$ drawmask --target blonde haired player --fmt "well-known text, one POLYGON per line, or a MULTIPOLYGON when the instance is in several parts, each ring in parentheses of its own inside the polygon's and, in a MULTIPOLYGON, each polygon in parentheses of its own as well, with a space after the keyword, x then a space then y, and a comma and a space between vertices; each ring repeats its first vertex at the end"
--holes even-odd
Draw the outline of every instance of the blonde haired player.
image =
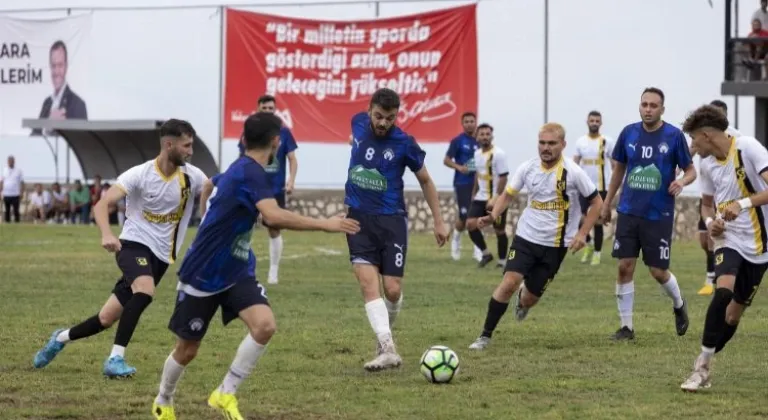
POLYGON ((516 317, 520 322, 526 317, 528 310, 536 304, 557 273, 568 250, 576 252, 585 246, 587 232, 591 230, 599 216, 602 200, 588 175, 572 160, 561 155, 566 145, 564 129, 559 123, 547 123, 540 130, 538 140, 539 157, 525 162, 517 169, 504 193, 496 201, 491 214, 479 219, 480 227, 491 223, 506 209, 510 198, 525 188, 528 192, 527 204, 517 225, 514 239, 508 253, 503 279, 491 296, 482 333, 468 348, 481 351, 486 348, 499 321, 507 309, 512 295, 516 293, 515 306, 516 317), (581 228, 578 228, 580 212, 579 195, 587 197, 589 208, 581 228))

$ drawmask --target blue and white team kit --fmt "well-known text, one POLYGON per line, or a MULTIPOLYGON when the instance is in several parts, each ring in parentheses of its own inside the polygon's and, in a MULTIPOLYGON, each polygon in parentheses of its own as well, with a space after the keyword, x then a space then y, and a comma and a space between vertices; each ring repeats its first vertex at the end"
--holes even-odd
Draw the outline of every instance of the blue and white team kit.
POLYGON ((458 165, 466 166, 468 170, 467 174, 459 171, 455 171, 453 183, 458 209, 459 220, 466 221, 471 203, 473 198, 472 193, 475 181, 475 173, 474 154, 478 147, 478 143, 475 138, 465 133, 462 133, 451 140, 446 156, 451 159, 458 165))

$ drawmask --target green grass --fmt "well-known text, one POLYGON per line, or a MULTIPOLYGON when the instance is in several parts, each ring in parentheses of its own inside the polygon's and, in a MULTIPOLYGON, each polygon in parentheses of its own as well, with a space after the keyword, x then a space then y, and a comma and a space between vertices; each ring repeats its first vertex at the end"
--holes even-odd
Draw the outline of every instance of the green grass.
MULTIPOLYGON (((361 366, 373 356, 374 341, 346 255, 345 239, 338 235, 286 233, 285 256, 303 254, 307 256, 283 261, 280 285, 267 287, 279 328, 266 354, 239 392, 241 409, 249 419, 391 419, 610 418, 763 418, 768 415, 765 346, 768 336, 764 293, 759 293, 734 339, 715 362, 713 388, 707 393, 685 394, 679 390, 699 350, 704 317, 709 299, 695 295, 703 280, 703 255, 695 243, 676 243, 673 249, 673 268, 689 301, 691 326, 685 338, 676 337, 670 301, 642 268, 636 276, 636 344, 613 343, 607 339, 618 325, 614 295, 615 262, 606 256, 598 268, 579 265, 577 257, 570 256, 540 303, 522 324, 515 322, 510 312, 502 321, 489 350, 472 354, 466 347, 480 332, 490 294, 500 279, 499 269, 478 270, 471 261, 451 262, 447 249, 437 250, 430 235, 412 235, 404 289, 404 308, 393 331, 405 364, 400 370, 369 374, 361 366), (429 385, 417 370, 421 352, 434 343, 448 345, 459 354, 462 370, 451 385, 429 385), (340 255, 324 255, 315 248, 337 249, 340 255)), ((32 357, 55 328, 68 326, 96 313, 119 274, 112 255, 102 250, 95 228, 0 225, 0 419, 148 419, 162 366, 175 340, 166 327, 174 301, 175 267, 169 270, 128 349, 127 359, 139 369, 136 378, 124 381, 108 381, 101 376, 101 366, 111 347, 114 330, 68 346, 51 365, 37 372, 31 368, 32 357)), ((246 329, 237 321, 224 329, 216 318, 196 358, 183 376, 175 399, 179 419, 217 419, 205 401, 223 376, 246 329)), ((265 262, 267 235, 261 228, 253 240, 256 253, 265 262)), ((469 240, 464 237, 465 258, 469 257, 469 240)))

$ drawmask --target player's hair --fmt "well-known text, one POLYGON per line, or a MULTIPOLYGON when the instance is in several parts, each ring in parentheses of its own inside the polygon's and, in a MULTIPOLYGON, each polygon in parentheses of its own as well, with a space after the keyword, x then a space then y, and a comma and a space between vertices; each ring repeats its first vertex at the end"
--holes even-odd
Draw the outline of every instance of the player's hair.
POLYGON ((168 136, 173 137, 179 138, 183 136, 189 136, 194 138, 196 136, 196 132, 192 125, 187 121, 176 119, 169 119, 163 123, 160 127, 159 132, 161 138, 168 137, 168 136))
POLYGON ((276 102, 276 100, 274 96, 270 95, 263 95, 258 98, 257 102, 259 105, 270 102, 276 102))
POLYGON ((277 116, 272 113, 266 112, 257 112, 247 118, 244 124, 243 136, 245 140, 245 146, 246 150, 261 150, 269 148, 274 137, 279 135, 282 124, 282 120, 277 116))
POLYGON ((391 89, 385 88, 381 88, 374 92, 371 98, 369 105, 371 109, 374 106, 380 106, 383 110, 388 111, 399 109, 401 104, 399 95, 395 91, 391 89))
POLYGON ((710 104, 710 105, 717 107, 721 109, 725 112, 727 113, 728 109, 727 105, 724 101, 720 100, 713 100, 710 104))
POLYGON ((49 53, 49 55, 54 51, 58 49, 62 49, 64 52, 65 57, 65 61, 68 61, 68 53, 66 45, 62 40, 58 40, 54 42, 50 48, 49 53))
POLYGON ((661 104, 664 105, 665 101, 665 96, 662 90, 658 88, 654 87, 648 87, 643 90, 641 96, 645 94, 646 93, 653 93, 661 97, 661 104))
POLYGON ((596 110, 593 110, 588 113, 588 118, 593 116, 602 118, 602 116, 600 112, 596 110))
POLYGON ((689 134, 695 131, 706 127, 715 129, 721 131, 726 131, 729 125, 727 117, 718 107, 711 105, 704 105, 690 113, 682 125, 682 131, 689 134))
POLYGON ((481 123, 477 128, 478 133, 480 129, 486 128, 490 130, 493 134, 494 129, 490 124, 486 123, 481 123))
POLYGON ((467 117, 471 117, 476 118, 476 114, 474 112, 468 111, 466 112, 465 112, 461 115, 461 119, 462 121, 467 117))
POLYGON ((541 133, 548 132, 554 134, 561 140, 565 140, 565 129, 560 123, 550 122, 545 124, 540 128, 539 132, 541 133))

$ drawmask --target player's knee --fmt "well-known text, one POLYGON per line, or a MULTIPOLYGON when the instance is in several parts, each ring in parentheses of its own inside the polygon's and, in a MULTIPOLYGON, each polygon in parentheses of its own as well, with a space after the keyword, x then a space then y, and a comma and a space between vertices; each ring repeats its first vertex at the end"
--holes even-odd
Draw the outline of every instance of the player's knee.
POLYGON ((619 278, 620 281, 626 279, 632 279, 634 274, 635 264, 633 260, 621 259, 618 264, 619 278))
POLYGON ((475 218, 468 218, 466 222, 466 226, 467 230, 472 231, 477 230, 477 219, 475 218))
POLYGON ((269 227, 268 229, 268 233, 271 239, 272 238, 276 238, 280 236, 280 229, 269 227))
POLYGON ((496 290, 497 297, 505 299, 502 301, 508 301, 517 290, 522 282, 522 278, 519 273, 511 272, 506 272, 502 281, 499 285, 496 290))
POLYGON ((744 311, 745 306, 731 300, 728 305, 726 312, 725 319, 726 323, 732 326, 735 326, 739 323, 744 311))
POLYGON ((393 279, 389 278, 391 279, 386 279, 383 283, 383 291, 387 299, 391 302, 395 302, 400 299, 401 291, 401 282, 397 279, 393 279))
POLYGON ((270 341, 272 337, 276 331, 276 323, 274 318, 268 318, 266 319, 260 319, 252 324, 250 327, 250 333, 253 339, 258 343, 265 344, 270 341))
POLYGON ((664 283, 669 280, 669 274, 668 270, 654 267, 651 267, 649 270, 652 277, 658 282, 663 284, 664 283))
POLYGON ((181 365, 185 366, 191 362, 196 356, 198 352, 200 345, 200 341, 192 341, 190 340, 178 339, 174 351, 174 359, 181 365))
POLYGON ((105 329, 111 327, 120 317, 121 313, 113 311, 108 308, 102 308, 98 314, 98 318, 100 323, 105 329))
POLYGON ((154 279, 150 276, 140 276, 133 281, 131 285, 131 289, 134 294, 141 293, 145 294, 149 296, 154 296, 155 288, 154 279))

